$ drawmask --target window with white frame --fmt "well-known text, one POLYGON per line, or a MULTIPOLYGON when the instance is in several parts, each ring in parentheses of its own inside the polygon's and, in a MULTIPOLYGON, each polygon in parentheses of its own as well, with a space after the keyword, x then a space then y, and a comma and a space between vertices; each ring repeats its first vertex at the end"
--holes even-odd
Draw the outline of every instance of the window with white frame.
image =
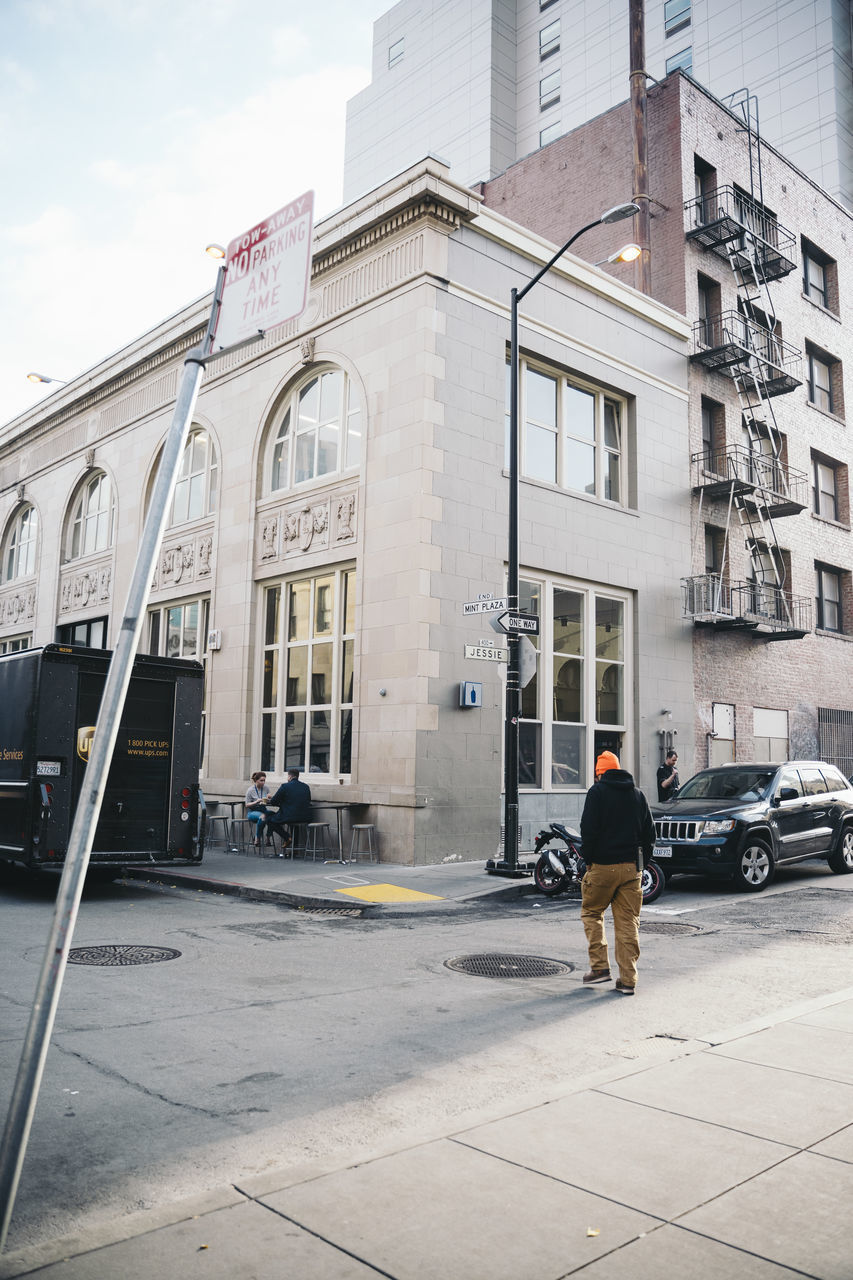
POLYGON ((832 521, 839 521, 838 485, 837 466, 813 453, 813 510, 816 515, 832 521))
POLYGON ((753 740, 753 758, 760 761, 783 762, 788 759, 788 711, 754 707, 753 712, 754 717, 753 740))
POLYGON ((817 408, 828 413, 836 413, 837 409, 832 377, 833 359, 807 342, 806 346, 807 368, 807 392, 809 402, 817 408))
POLYGON ((816 573, 816 629, 841 633, 843 629, 842 604, 842 572, 837 568, 817 563, 815 567, 816 573))
POLYGON ((625 692, 631 686, 628 669, 633 621, 629 594, 553 579, 523 578, 519 585, 519 608, 540 618, 540 635, 533 640, 537 650, 536 674, 523 690, 519 736, 519 784, 541 790, 581 789, 590 785, 595 752, 602 734, 621 740, 630 729, 631 703, 625 692))
POLYGON ((358 466, 361 462, 363 417, 360 398, 350 379, 341 369, 330 368, 314 374, 297 385, 279 411, 272 434, 268 468, 268 491, 273 492, 358 466))
POLYGON ((170 527, 212 514, 216 509, 218 492, 218 462, 215 447, 207 431, 196 427, 191 430, 183 451, 173 498, 169 522, 170 527))
POLYGON ((355 571, 338 568, 313 576, 279 582, 264 589, 264 661, 262 693, 260 767, 270 773, 282 774, 289 768, 331 777, 350 774, 352 767, 354 690, 355 619, 355 571))
POLYGON ((32 647, 32 633, 28 634, 0 639, 0 655, 8 653, 15 653, 32 647))
POLYGON ((563 125, 559 120, 539 131, 539 146, 543 147, 560 137, 563 131, 563 125))
POLYGON ((158 605, 148 610, 148 654, 178 658, 202 660, 206 657, 209 620, 209 600, 206 596, 178 602, 158 605))
POLYGON ((112 483, 105 473, 99 471, 87 478, 79 487, 72 504, 66 539, 66 560, 72 560, 102 551, 112 546, 114 534, 115 507, 112 483))
MULTIPOLYGON (((582 492, 619 503, 624 502, 625 480, 624 438, 626 403, 588 384, 544 370, 523 360, 520 365, 519 394, 520 475, 526 478, 552 483, 568 490, 582 492)), ((509 396, 509 369, 507 365, 507 403, 509 396)))
POLYGON ((2 582, 9 582, 35 573, 38 530, 38 515, 33 505, 26 505, 19 509, 11 521, 4 540, 2 555, 2 582))
POLYGON ((803 237, 801 243, 803 270, 802 282, 804 295, 819 307, 837 313, 838 307, 838 290, 837 263, 828 255, 803 237))

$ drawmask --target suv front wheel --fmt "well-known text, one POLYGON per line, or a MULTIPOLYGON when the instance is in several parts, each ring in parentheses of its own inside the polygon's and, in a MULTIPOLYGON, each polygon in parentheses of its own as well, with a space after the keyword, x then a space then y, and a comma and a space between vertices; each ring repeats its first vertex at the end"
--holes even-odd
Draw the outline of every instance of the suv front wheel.
POLYGON ((748 837, 747 842, 740 854, 735 868, 734 879, 737 886, 746 892, 759 892, 768 886, 774 878, 775 866, 770 849, 766 843, 760 839, 748 837))
POLYGON ((848 826, 843 829, 838 847, 828 859, 828 865, 835 874, 847 874, 853 872, 853 827, 848 826))

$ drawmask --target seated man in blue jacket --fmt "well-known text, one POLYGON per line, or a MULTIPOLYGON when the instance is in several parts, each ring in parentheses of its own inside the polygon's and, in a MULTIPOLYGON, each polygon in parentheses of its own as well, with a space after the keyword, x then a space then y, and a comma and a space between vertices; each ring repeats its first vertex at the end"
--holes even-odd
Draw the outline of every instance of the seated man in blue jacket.
POLYGON ((285 829, 295 824, 308 823, 312 820, 310 788, 299 780, 300 769, 290 768, 287 775, 287 779, 266 802, 268 809, 266 818, 258 827, 259 840, 263 840, 262 828, 279 832, 284 847, 290 844, 290 831, 285 829), (277 808, 278 812, 269 814, 269 808, 277 808))

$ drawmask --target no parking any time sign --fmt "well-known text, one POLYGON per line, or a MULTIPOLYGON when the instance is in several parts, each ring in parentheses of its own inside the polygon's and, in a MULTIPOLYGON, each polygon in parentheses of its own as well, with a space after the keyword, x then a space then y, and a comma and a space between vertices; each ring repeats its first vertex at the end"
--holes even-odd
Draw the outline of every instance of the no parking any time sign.
POLYGON ((307 303, 311 261, 314 191, 304 194, 229 243, 227 253, 225 285, 215 335, 216 347, 229 347, 301 315, 307 303))

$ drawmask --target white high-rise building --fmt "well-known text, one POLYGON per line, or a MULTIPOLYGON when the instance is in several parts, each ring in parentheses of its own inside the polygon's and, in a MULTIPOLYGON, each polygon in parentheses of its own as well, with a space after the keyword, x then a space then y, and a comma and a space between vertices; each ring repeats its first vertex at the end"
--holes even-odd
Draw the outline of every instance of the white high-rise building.
MULTIPOLYGON (((349 102, 343 198, 350 200, 430 151, 450 163, 455 179, 469 185, 492 177, 517 160, 629 97, 629 0, 400 0, 374 24, 372 83, 349 102)), ((745 88, 758 99, 761 135, 832 195, 853 208, 853 42, 851 38, 851 0, 645 0, 646 71, 658 80, 679 66, 723 100, 745 88)))

